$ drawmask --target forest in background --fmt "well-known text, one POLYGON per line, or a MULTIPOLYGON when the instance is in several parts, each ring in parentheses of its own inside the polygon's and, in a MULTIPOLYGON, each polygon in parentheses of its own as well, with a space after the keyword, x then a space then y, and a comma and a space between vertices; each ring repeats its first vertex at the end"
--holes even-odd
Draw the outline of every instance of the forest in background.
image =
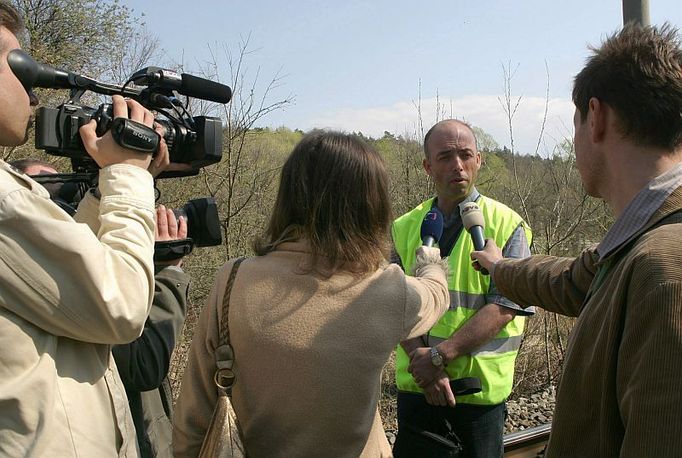
MULTIPOLYGON (((222 117, 224 123, 222 161, 204 169, 196 176, 158 181, 160 203, 176 209, 194 198, 212 196, 218 204, 223 243, 217 247, 197 248, 185 260, 184 269, 192 278, 189 308, 183 338, 177 345, 170 376, 175 387, 179 385, 194 327, 212 284, 216 272, 229 258, 252 254, 250 243, 264 228, 272 208, 280 169, 288 154, 305 132, 284 128, 261 128, 270 112, 288 107, 294 96, 277 98, 272 95, 281 82, 281 75, 272 75, 263 85, 247 40, 214 50, 224 55, 227 67, 222 69, 217 62, 203 68, 203 76, 208 78, 223 77, 222 82, 233 88, 234 96, 230 104, 220 106, 192 100, 188 107, 194 115, 205 114, 222 117)), ((510 206, 528 222, 534 234, 531 250, 534 254, 573 256, 586 247, 599 241, 612 220, 601 202, 585 195, 575 163, 572 139, 567 138, 549 150, 541 150, 539 139, 537 151, 521 152, 514 149, 514 114, 522 98, 512 97, 512 77, 505 66, 503 73, 504 91, 500 95, 501 109, 509 121, 509 137, 502 146, 480 128, 474 126, 484 161, 476 185, 481 192, 510 206)), ((99 0, 13 0, 27 22, 28 36, 23 40, 25 49, 41 62, 108 81, 121 83, 135 70, 150 65, 158 65, 161 54, 156 38, 145 29, 143 20, 117 1, 99 0)), ((415 105, 415 128, 413 132, 386 133, 380 138, 371 138, 355 132, 378 150, 387 163, 391 177, 391 197, 394 213, 398 216, 434 194, 434 188, 422 168, 424 125, 418 96, 415 105)), ((513 396, 526 395, 556 383, 573 319, 541 311, 529 320, 517 363, 513 396)), ((61 172, 71 171, 68 160, 35 151, 32 140, 20 147, 2 149, 4 161, 30 157, 52 162, 61 172)), ((383 381, 382 412, 388 427, 394 424, 394 387, 390 362, 383 381)), ((39 90, 40 104, 54 107, 66 100, 67 91, 39 90)), ((93 106, 102 101, 98 96, 83 99, 93 106)), ((435 120, 451 117, 440 108, 435 120)), ((174 63, 171 68, 182 71, 182 63, 174 63)))

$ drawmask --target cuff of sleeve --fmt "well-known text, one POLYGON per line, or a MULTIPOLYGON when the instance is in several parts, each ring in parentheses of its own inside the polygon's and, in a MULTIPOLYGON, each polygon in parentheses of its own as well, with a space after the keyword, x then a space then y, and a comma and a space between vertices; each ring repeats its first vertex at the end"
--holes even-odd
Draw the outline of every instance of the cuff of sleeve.
POLYGON ((155 196, 153 182, 153 178, 148 171, 136 166, 125 164, 113 164, 100 170, 99 175, 99 189, 103 200, 114 198, 117 199, 123 199, 149 209, 154 210, 155 196))

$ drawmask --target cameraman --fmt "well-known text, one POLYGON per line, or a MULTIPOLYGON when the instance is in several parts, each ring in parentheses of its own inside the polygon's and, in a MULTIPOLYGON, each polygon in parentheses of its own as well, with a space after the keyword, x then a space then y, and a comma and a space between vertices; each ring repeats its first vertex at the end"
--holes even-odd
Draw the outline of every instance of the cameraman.
MULTIPOLYGON (((155 286, 152 306, 141 335, 131 343, 113 346, 112 351, 127 397, 136 431, 140 454, 143 458, 172 457, 171 437, 172 429, 172 395, 170 383, 167 376, 174 347, 181 334, 185 319, 189 278, 181 268, 183 257, 167 261, 155 261, 155 286)), ((156 209, 155 241, 161 242, 185 239, 188 233, 187 222, 184 218, 177 220, 173 211, 161 205, 156 209)), ((9 163, 30 177, 55 175, 59 173, 51 164, 35 159, 20 159, 9 163)), ((59 202, 62 197, 61 188, 63 184, 57 182, 45 185, 53 201, 59 202)), ((98 225, 91 225, 92 232, 98 232, 98 225)), ((86 211, 85 203, 80 211, 86 211)), ((70 199, 66 204, 74 205, 70 199)))
MULTIPOLYGON (((78 212, 76 219, 93 218, 101 226, 96 236, 86 224, 78 224, 52 202, 44 188, 0 160, 0 349, 0 456, 138 456, 134 428, 123 387, 110 351, 110 345, 130 342, 140 335, 149 310, 153 292, 154 193, 149 168, 151 157, 118 147, 109 132, 98 139, 94 120, 79 130, 88 152, 101 168, 99 176, 100 202, 89 194, 90 211, 78 212)), ((4 0, 0 0, 0 146, 14 146, 24 143, 32 106, 38 102, 22 85, 7 64, 7 53, 19 47, 16 35, 24 29, 16 10, 4 0)), ((114 114, 152 127, 153 115, 137 103, 114 96, 114 114)), ((168 163, 168 153, 163 141, 152 167, 158 169, 168 163)))
MULTIPOLYGON (((128 344, 114 346, 112 351, 126 391, 135 426, 142 458, 172 458, 171 440, 172 436, 172 396, 170 384, 167 376, 174 347, 181 334, 185 319, 189 278, 181 269, 182 258, 165 262, 155 261, 155 289, 152 307, 141 336, 136 340, 128 344)), ((172 210, 159 206, 157 210, 157 220, 155 238, 159 242, 183 239, 187 237, 187 221, 183 218, 177 221, 172 210)))

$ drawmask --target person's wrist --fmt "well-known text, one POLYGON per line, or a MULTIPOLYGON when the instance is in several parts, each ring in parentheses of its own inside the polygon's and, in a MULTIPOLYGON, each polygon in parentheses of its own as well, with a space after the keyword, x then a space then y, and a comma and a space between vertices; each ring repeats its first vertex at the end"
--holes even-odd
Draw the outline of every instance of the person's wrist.
POLYGON ((493 262, 488 270, 489 270, 489 274, 491 279, 494 279, 494 274, 497 264, 503 259, 501 258, 499 259, 498 259, 493 262))
POLYGON ((165 267, 176 267, 181 269, 183 262, 182 258, 178 259, 165 261, 155 261, 155 266, 162 268, 165 267))
POLYGON ((449 345, 446 345, 446 341, 434 346, 434 347, 443 358, 443 366, 445 366, 452 361, 456 357, 449 347, 449 345))

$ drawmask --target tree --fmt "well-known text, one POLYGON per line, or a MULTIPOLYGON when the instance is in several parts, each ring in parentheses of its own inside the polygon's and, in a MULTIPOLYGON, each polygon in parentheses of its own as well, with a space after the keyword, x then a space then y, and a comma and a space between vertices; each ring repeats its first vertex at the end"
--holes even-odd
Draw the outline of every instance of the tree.
POLYGON ((301 137, 303 133, 282 129, 257 128, 257 124, 271 112, 285 107, 294 101, 292 95, 273 99, 273 92, 281 83, 281 76, 277 73, 258 91, 260 71, 249 73, 248 62, 252 54, 247 37, 234 49, 224 44, 218 47, 223 55, 218 57, 212 47, 213 63, 199 71, 206 78, 218 81, 223 73, 229 74, 228 85, 232 88, 233 98, 229 104, 219 105, 197 100, 190 104, 190 111, 195 114, 207 114, 221 117, 224 123, 221 162, 203 169, 198 176, 177 180, 166 180, 160 186, 166 202, 177 206, 190 195, 208 195, 216 198, 223 235, 223 245, 210 249, 203 249, 200 256, 186 258, 185 269, 193 279, 193 292, 183 337, 176 349, 171 377, 175 385, 180 381, 184 368, 186 355, 201 308, 210 290, 216 272, 228 258, 252 253, 250 242, 263 231, 270 214, 276 188, 278 172, 289 152, 301 137), (227 66, 222 73, 219 57, 225 57, 227 66))
POLYGON ((29 41, 27 48, 29 53, 38 60, 49 65, 97 77, 109 68, 111 51, 125 48, 129 39, 138 29, 140 22, 132 13, 130 9, 116 0, 14 0, 15 5, 25 20, 29 41))
POLYGON ((485 153, 495 151, 499 149, 499 145, 492 136, 481 128, 476 126, 472 126, 472 129, 475 135, 478 150, 485 153))

